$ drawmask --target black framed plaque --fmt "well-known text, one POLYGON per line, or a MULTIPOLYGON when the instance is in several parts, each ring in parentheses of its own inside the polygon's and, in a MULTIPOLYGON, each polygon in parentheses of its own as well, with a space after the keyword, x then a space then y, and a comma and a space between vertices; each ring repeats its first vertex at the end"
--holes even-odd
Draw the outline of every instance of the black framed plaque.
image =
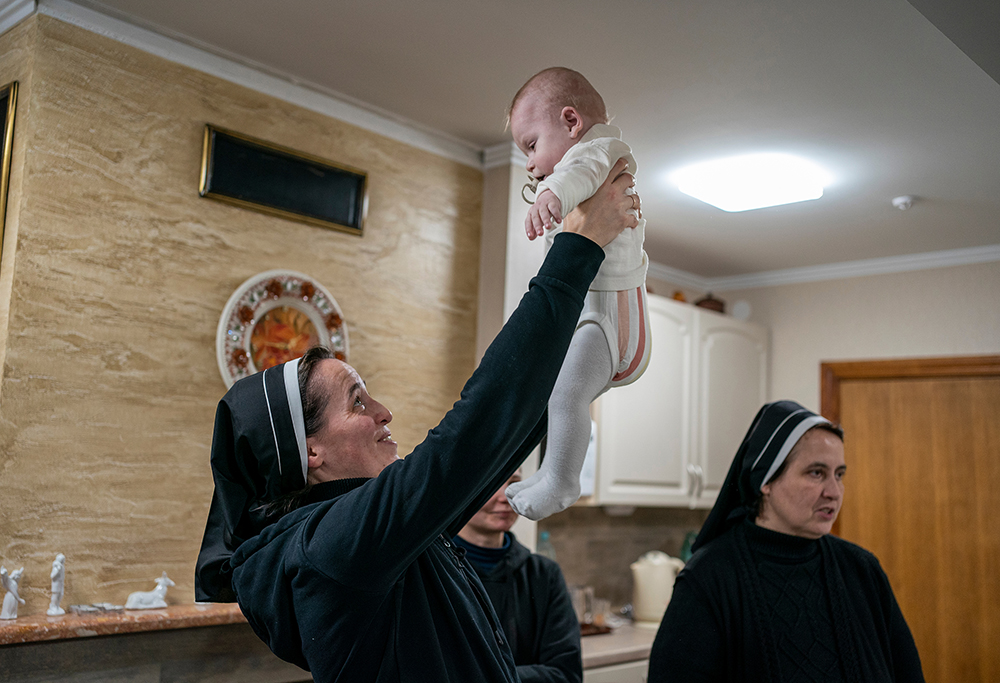
POLYGON ((361 235, 367 206, 367 174, 363 171, 238 133, 206 124, 204 136, 200 188, 200 195, 272 215, 361 235))
POLYGON ((0 254, 2 254, 8 191, 10 174, 13 134, 17 95, 18 83, 14 81, 0 88, 0 116, 2 116, 2 127, 0 127, 0 171, 0 254))

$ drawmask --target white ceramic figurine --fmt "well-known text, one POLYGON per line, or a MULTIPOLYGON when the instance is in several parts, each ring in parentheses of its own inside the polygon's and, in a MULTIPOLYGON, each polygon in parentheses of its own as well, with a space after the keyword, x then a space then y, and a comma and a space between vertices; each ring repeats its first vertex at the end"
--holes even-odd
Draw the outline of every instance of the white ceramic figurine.
POLYGON ((125 609, 148 609, 163 608, 168 607, 165 598, 168 586, 173 586, 176 584, 169 578, 164 570, 160 578, 155 580, 157 587, 151 591, 144 591, 134 592, 129 595, 125 605, 125 609))
POLYGON ((7 592, 4 598, 0 612, 0 619, 17 619, 18 603, 24 604, 25 600, 18 595, 19 582, 24 569, 23 567, 8 574, 6 567, 0 567, 0 583, 7 592))
POLYGON ((48 616, 56 616, 65 615, 65 610, 59 606, 64 594, 65 568, 65 556, 59 552, 54 560, 50 576, 51 580, 51 590, 50 605, 46 613, 48 616))

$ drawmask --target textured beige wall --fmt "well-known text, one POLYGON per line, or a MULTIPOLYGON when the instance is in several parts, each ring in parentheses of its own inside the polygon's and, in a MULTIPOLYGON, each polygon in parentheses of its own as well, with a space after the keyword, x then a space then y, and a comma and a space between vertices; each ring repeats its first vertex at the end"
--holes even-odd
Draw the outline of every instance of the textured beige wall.
MULTIPOLYGON (((992 355, 1000 353, 1000 263, 995 262, 835 280, 724 291, 716 294, 729 308, 740 299, 751 304, 751 320, 770 329, 770 368, 769 391, 770 400, 793 399, 812 409, 819 409, 821 362, 828 361, 950 356, 992 355)), ((681 288, 692 302, 704 294, 678 287, 667 281, 653 280, 653 292, 667 295, 681 288)))
POLYGON ((215 327, 229 295, 247 278, 266 269, 289 268, 311 275, 330 289, 344 310, 350 334, 351 358, 376 396, 397 413, 392 430, 406 454, 451 406, 473 366, 482 178, 481 172, 173 63, 45 16, 36 16, 0 39, 0 82, 31 73, 30 96, 19 103, 18 144, 24 147, 24 178, 16 194, 17 236, 12 273, 6 252, 1 277, 12 275, 4 375, 0 391, 0 559, 7 567, 25 565, 23 614, 45 611, 49 571, 55 553, 67 554, 67 602, 123 601, 130 591, 149 588, 164 569, 177 582, 168 599, 180 603, 193 599, 193 567, 212 489, 208 459, 215 405, 225 390, 215 359, 215 327), (369 210, 363 238, 258 214, 197 196, 203 126, 208 122, 366 170, 369 174, 369 210))
POLYGON ((1000 262, 919 271, 726 292, 719 295, 730 303, 743 298, 752 305, 752 320, 769 328, 771 337, 771 365, 769 392, 771 399, 793 399, 813 409, 819 409, 820 383, 820 363, 826 361, 1000 354, 1000 262))
POLYGON ((32 135, 32 122, 27 113, 30 100, 35 32, 34 22, 23 22, 0 36, 0 87, 14 81, 18 82, 18 100, 15 116, 16 134, 12 142, 12 151, 2 251, 0 255, 0 382, 3 376, 3 364, 6 353, 6 340, 9 318, 9 308, 6 304, 11 297, 20 209, 25 152, 24 140, 32 135))

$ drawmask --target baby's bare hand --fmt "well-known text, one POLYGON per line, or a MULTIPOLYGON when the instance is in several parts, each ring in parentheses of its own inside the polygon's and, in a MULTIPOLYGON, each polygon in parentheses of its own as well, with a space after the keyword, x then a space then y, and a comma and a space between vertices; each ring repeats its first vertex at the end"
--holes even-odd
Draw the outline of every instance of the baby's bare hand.
POLYGON ((529 240, 533 240, 544 233, 543 223, 540 214, 540 207, 536 204, 529 207, 525 222, 525 228, 526 234, 529 240))
POLYGON ((530 241, 543 235, 546 230, 551 230, 554 224, 562 222, 561 201, 550 190, 546 190, 537 196, 534 204, 530 207, 525 223, 526 233, 530 241))

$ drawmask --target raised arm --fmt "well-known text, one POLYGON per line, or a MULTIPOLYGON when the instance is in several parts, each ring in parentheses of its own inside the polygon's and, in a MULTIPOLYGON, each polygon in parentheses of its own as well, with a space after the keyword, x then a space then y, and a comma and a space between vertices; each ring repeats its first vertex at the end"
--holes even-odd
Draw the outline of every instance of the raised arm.
POLYGON ((624 190, 631 185, 631 176, 610 178, 572 220, 569 233, 558 237, 519 305, 487 351, 481 363, 462 391, 461 399, 408 457, 385 468, 378 478, 342 497, 323 517, 311 538, 322 539, 339 538, 337 543, 307 541, 310 558, 344 584, 371 587, 392 582, 440 533, 455 534, 492 493, 507 479, 543 435, 547 401, 573 333, 588 288, 604 257, 601 247, 637 221, 625 212, 633 205, 624 190))

